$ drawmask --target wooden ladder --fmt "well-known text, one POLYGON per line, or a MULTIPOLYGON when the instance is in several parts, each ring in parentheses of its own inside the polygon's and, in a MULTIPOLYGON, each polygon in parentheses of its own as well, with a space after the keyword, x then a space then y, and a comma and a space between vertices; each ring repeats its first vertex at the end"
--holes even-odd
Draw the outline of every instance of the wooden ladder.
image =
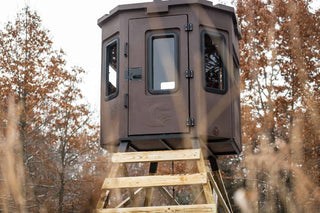
POLYGON ((213 196, 213 191, 211 187, 212 181, 212 175, 209 168, 206 165, 200 148, 198 149, 173 150, 167 151, 128 152, 114 153, 112 157, 112 166, 108 178, 105 179, 102 188, 102 192, 96 208, 96 213, 124 212, 128 213, 147 212, 217 212, 217 206, 213 196), (198 162, 197 163, 198 172, 193 174, 158 175, 155 175, 154 167, 156 168, 158 162, 171 161, 186 161, 191 160, 198 162), (178 186, 180 185, 189 185, 196 190, 192 190, 193 193, 197 193, 198 196, 203 193, 206 203, 202 204, 180 205, 164 187, 167 186, 178 186), (150 170, 148 176, 121 177, 117 177, 119 170, 124 170, 125 176, 128 176, 128 172, 124 167, 124 163, 146 163, 150 161, 150 170), (120 202, 120 204, 113 208, 106 208, 110 195, 110 190, 118 190, 117 196, 120 198, 120 189, 129 189, 130 196, 120 202), (170 205, 166 206, 150 206, 152 197, 153 187, 158 187, 169 200, 170 198, 170 205), (123 208, 123 206, 131 201, 131 202, 135 203, 135 197, 146 187, 146 195, 144 205, 143 207, 129 207, 123 208), (135 191, 133 189, 135 188, 139 188, 135 191))

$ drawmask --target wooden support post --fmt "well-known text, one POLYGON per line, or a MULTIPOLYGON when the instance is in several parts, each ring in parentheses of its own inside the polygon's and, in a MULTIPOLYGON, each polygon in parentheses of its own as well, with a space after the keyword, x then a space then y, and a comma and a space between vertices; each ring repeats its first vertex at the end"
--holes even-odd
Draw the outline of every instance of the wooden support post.
MULTIPOLYGON (((207 178, 207 183, 203 185, 203 189, 206 199, 207 203, 210 204, 215 204, 215 201, 214 201, 212 188, 211 188, 209 180, 207 178)), ((204 160, 202 154, 201 155, 200 160, 197 162, 199 171, 201 173, 206 172, 206 168, 204 160)))
POLYGON ((174 198, 167 189, 163 187, 160 187, 158 188, 162 195, 164 195, 169 201, 171 205, 180 205, 174 198))
MULTIPOLYGON (((193 199, 193 204, 197 204, 198 202, 199 200, 201 204, 202 203, 204 202, 202 202, 203 198, 203 194, 202 193, 203 189, 201 189, 201 186, 196 185, 192 185, 191 188, 192 193, 195 197, 194 201, 193 199)), ((196 149, 200 150, 200 146, 199 141, 195 138, 190 140, 192 140, 192 148, 194 149, 196 149)), ((198 161, 200 160, 200 156, 197 162, 197 168, 198 166, 198 161)))
POLYGON ((128 201, 132 201, 132 195, 134 198, 133 205, 134 207, 137 206, 137 203, 134 203, 138 200, 134 197, 137 196, 142 190, 143 192, 143 188, 140 188, 136 190, 136 192, 135 190, 133 194, 134 195, 130 194, 130 197, 127 198, 122 202, 115 207, 117 208, 121 208, 121 207, 126 205, 130 202, 128 201))
POLYGON ((215 158, 209 158, 210 163, 212 171, 211 173, 210 171, 209 179, 212 178, 214 179, 215 183, 217 186, 219 192, 218 195, 221 194, 220 199, 223 202, 221 203, 225 203, 227 205, 223 205, 226 211, 232 213, 232 208, 227 192, 224 184, 222 178, 219 167, 215 158), (226 209, 227 208, 229 209, 226 209))
MULTIPOLYGON (((153 191, 153 187, 148 187, 150 188, 147 188, 144 204, 144 206, 150 206, 151 204, 153 191)), ((157 171, 158 163, 159 162, 152 162, 150 163, 149 174, 150 176, 155 175, 157 171)))
MULTIPOLYGON (((206 203, 210 204, 214 204, 215 203, 213 197, 212 189, 211 188, 210 183, 207 178, 207 182, 203 185, 203 190, 206 202, 206 203)), ((200 152, 200 157, 198 161, 197 162, 197 166, 200 174, 201 173, 206 172, 205 163, 202 152, 200 152)), ((199 189, 199 186, 192 186, 192 188, 193 194, 197 195, 196 199, 194 200, 194 204, 195 203, 200 199, 202 195, 201 194, 202 191, 200 187, 199 189)), ((192 141, 192 145, 193 149, 199 149, 200 151, 200 139, 198 138, 194 138, 192 141)))
MULTIPOLYGON (((108 201, 111 191, 106 189, 103 189, 102 187, 100 197, 96 206, 97 209, 101 209, 105 207, 108 201)), ((113 163, 108 175, 108 178, 115 178, 118 173, 120 168, 120 164, 118 163, 113 163)), ((129 146, 130 141, 125 141, 120 143, 118 152, 126 152, 129 146)))
MULTIPOLYGON (((97 209, 101 209, 105 207, 106 204, 109 197, 110 191, 111 190, 103 189, 102 187, 101 192, 100 198, 99 200, 96 207, 97 209)), ((108 178, 112 178, 115 177, 119 170, 120 166, 119 164, 113 164, 111 168, 109 173, 108 178)))
POLYGON ((215 180, 214 177, 213 173, 211 172, 209 168, 207 168, 208 174, 209 179, 215 191, 218 196, 218 198, 220 203, 223 207, 226 213, 232 213, 232 211, 231 207, 229 207, 220 190, 218 185, 215 180))
MULTIPOLYGON (((130 194, 129 200, 131 200, 133 207, 137 206, 138 204, 138 199, 136 199, 136 195, 139 193, 135 193, 133 189, 131 188, 128 189, 130 194)), ((126 166, 124 164, 124 174, 127 178, 129 175, 129 174, 126 166)))

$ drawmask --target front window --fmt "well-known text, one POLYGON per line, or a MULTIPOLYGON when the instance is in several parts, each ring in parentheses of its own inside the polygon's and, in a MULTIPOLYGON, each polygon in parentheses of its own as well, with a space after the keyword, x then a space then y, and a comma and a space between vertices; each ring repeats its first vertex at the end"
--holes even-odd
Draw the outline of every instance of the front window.
POLYGON ((153 34, 149 37, 148 42, 148 88, 150 93, 155 94, 169 93, 175 91, 177 88, 177 83, 178 79, 177 75, 178 71, 178 57, 177 38, 176 34, 172 33, 168 33, 164 34, 153 34))
POLYGON ((203 31, 202 34, 202 48, 203 48, 202 52, 204 72, 204 85, 206 90, 210 92, 217 93, 225 93, 227 89, 227 83, 226 72, 224 64, 224 49, 226 48, 224 36, 220 33, 216 33, 203 31))
POLYGON ((105 96, 107 100, 109 100, 117 96, 118 90, 118 77, 119 73, 118 48, 118 40, 114 40, 107 45, 106 50, 106 81, 105 96))

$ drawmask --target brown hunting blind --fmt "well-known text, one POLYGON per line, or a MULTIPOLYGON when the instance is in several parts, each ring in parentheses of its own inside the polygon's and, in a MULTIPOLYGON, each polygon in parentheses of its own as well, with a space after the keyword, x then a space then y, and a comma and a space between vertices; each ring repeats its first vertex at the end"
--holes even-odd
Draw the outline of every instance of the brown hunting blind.
POLYGON ((209 155, 238 154, 241 152, 240 113, 239 63, 238 42, 241 37, 233 8, 222 5, 212 5, 212 2, 204 0, 180 0, 156 1, 151 2, 126 5, 120 5, 98 20, 98 24, 102 30, 101 118, 101 145, 113 153, 122 141, 129 142, 133 148, 140 151, 191 148, 193 139, 201 139, 208 151, 209 155))

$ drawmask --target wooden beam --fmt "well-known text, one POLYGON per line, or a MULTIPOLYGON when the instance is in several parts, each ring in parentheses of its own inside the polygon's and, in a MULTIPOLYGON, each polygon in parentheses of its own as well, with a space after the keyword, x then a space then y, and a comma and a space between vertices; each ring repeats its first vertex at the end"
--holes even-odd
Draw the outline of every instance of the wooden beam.
MULTIPOLYGON (((131 194, 130 193, 130 197, 128 197, 115 207, 115 208, 119 208, 125 205, 131 201, 132 199, 133 201, 133 198, 131 194)), ((143 191, 143 188, 140 188, 136 190, 133 194, 133 196, 135 196, 142 191, 143 191)), ((135 198, 134 200, 136 200, 135 198)))
POLYGON ((208 173, 205 172, 201 173, 186 175, 172 175, 150 176, 127 177, 111 178, 106 178, 103 184, 102 189, 112 189, 133 188, 148 187, 157 186, 167 186, 184 185, 203 184, 207 183, 207 174, 208 173))
POLYGON ((97 209, 102 209, 104 207, 106 199, 107 199, 109 191, 105 190, 107 189, 102 189, 100 195, 99 199, 96 206, 97 209))
MULTIPOLYGON (((193 201, 192 204, 197 204, 197 202, 203 194, 203 187, 200 192, 197 193, 197 195, 193 201)), ((195 194, 194 193, 194 195, 195 195, 195 194)))
POLYGON ((226 213, 231 213, 233 212, 230 204, 230 206, 229 206, 225 199, 225 198, 221 192, 220 188, 219 187, 219 186, 215 180, 214 176, 212 172, 209 168, 207 168, 209 179, 214 189, 218 196, 219 200, 221 203, 226 213))
MULTIPOLYGON (((138 206, 138 202, 135 198, 135 193, 133 189, 129 189, 130 196, 129 198, 132 202, 133 205, 131 206, 135 207, 138 206)), ((124 166, 124 171, 123 169, 124 173, 125 178, 126 177, 130 176, 129 175, 126 165, 121 164, 124 166)), ((120 205, 118 208, 121 207, 120 205)))
MULTIPOLYGON (((210 204, 215 204, 215 201, 214 201, 212 188, 211 188, 209 180, 207 180, 207 182, 203 185, 203 189, 206 199, 207 203, 210 204)), ((204 160, 202 153, 201 152, 201 156, 199 161, 197 161, 198 168, 199 172, 204 173, 202 172, 207 172, 206 169, 205 163, 204 160)))
MULTIPOLYGON (((154 188, 152 187, 148 187, 146 190, 144 205, 145 206, 151 206, 153 192, 154 188)), ((149 174, 150 176, 154 176, 156 174, 158 166, 158 162, 152 162, 150 163, 149 174)))
MULTIPOLYGON (((172 205, 180 205, 172 196, 168 190, 164 187, 158 187, 160 188, 157 188, 161 193, 164 197, 165 196, 169 201, 171 206, 172 205)), ((120 207, 124 206, 129 203, 132 198, 130 194, 130 197, 128 197, 115 207, 116 208, 122 208, 120 207)), ((141 188, 137 189, 134 193, 134 196, 136 196, 141 192, 143 188, 141 188)))
POLYGON ((112 156, 112 162, 117 163, 128 163, 149 162, 154 162, 169 161, 190 160, 196 160, 200 159, 200 149, 187 149, 185 150, 180 150, 160 151, 138 152, 118 153, 114 153, 112 156))
MULTIPOLYGON (((109 197, 110 193, 110 191, 106 191, 108 190, 102 188, 101 191, 100 197, 96 206, 97 210, 98 209, 104 208, 109 197)), ((109 178, 114 178, 118 173, 120 169, 121 165, 117 163, 113 163, 109 172, 108 177, 109 178)), ((119 146, 119 152, 125 152, 127 149, 129 145, 129 142, 127 141, 123 141, 125 142, 121 142, 119 146)), ((116 196, 119 196, 119 192, 118 193, 117 191, 116 196)))
POLYGON ((172 205, 180 205, 174 198, 170 193, 165 187, 158 187, 160 188, 156 188, 161 192, 162 195, 166 197, 167 200, 169 200, 171 206, 172 205))
MULTIPOLYGON (((106 191, 108 190, 102 188, 101 191, 100 197, 96 206, 97 209, 100 209, 104 207, 105 205, 106 200, 107 200, 110 193, 110 191, 106 191)), ((116 176, 120 168, 120 164, 112 164, 112 166, 108 176, 110 178, 112 178, 116 176)))
POLYGON ((172 212, 177 213, 177 212, 181 213, 185 212, 194 213, 194 212, 201 213, 208 213, 206 212, 216 213, 216 205, 214 204, 199 204, 197 205, 189 205, 169 206, 163 206, 143 207, 122 208, 114 209, 100 209, 96 210, 96 213, 138 213, 145 212, 143 213, 150 212, 165 212, 169 213, 172 212))
POLYGON ((224 184, 221 173, 220 174, 220 170, 216 170, 218 171, 212 171, 211 173, 217 184, 220 190, 220 191, 226 202, 229 207, 231 213, 233 212, 232 209, 231 203, 229 199, 229 197, 227 193, 227 191, 224 184))

